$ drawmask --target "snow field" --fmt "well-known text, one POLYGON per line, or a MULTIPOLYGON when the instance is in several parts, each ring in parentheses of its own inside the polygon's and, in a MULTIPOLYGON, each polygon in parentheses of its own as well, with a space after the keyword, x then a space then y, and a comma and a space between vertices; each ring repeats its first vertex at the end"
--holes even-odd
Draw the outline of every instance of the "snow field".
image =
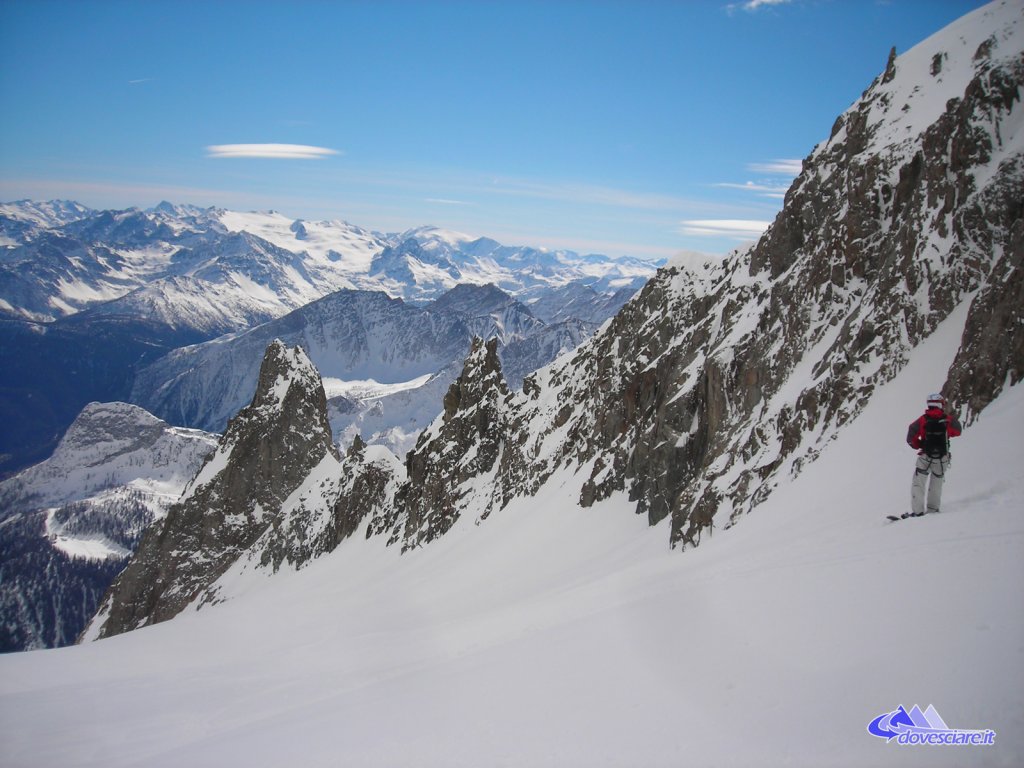
POLYGON ((902 444, 905 428, 943 377, 959 341, 963 317, 956 315, 915 351, 911 362, 801 475, 736 525, 684 553, 666 551, 666 530, 649 528, 621 495, 585 511, 575 505, 586 472, 557 474, 535 498, 519 500, 480 524, 465 518, 444 538, 405 556, 358 535, 300 572, 251 577, 235 600, 149 628, 81 647, 0 657, 0 762, 7 766, 335 766, 1017 765, 1024 761, 1024 617, 1019 590, 1024 580, 1024 486, 1019 428, 1024 425, 1024 387, 1010 389, 954 445, 954 462, 940 515, 888 525, 883 516, 907 506, 914 454, 902 444), (866 725, 878 714, 914 704, 933 704, 951 728, 994 728, 996 745, 988 748, 900 747, 868 735, 866 725))

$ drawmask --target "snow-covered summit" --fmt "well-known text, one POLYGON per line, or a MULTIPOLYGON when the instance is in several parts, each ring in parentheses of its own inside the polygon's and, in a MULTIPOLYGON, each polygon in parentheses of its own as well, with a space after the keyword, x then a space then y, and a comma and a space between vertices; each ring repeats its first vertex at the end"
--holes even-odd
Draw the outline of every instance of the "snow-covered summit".
POLYGON ((174 499, 214 444, 214 436, 201 431, 170 426, 141 408, 127 403, 92 403, 86 406, 67 432, 50 458, 21 472, 0 484, 0 493, 13 493, 31 500, 37 506, 55 506, 90 497, 107 488, 130 486, 164 496, 167 504, 174 499))
POLYGON ((95 212, 91 209, 74 201, 63 200, 35 201, 25 199, 14 202, 0 203, 0 223, 6 228, 9 222, 2 222, 3 219, 21 223, 28 226, 20 231, 29 233, 38 230, 56 227, 84 218, 95 212))
POLYGON ((277 212, 240 212, 163 202, 149 210, 92 211, 73 203, 33 203, 25 201, 0 207, 0 237, 5 248, 0 266, 0 312, 45 323, 83 311, 162 322, 177 330, 192 331, 207 338, 265 322, 340 289, 375 290, 416 302, 433 300, 459 283, 496 284, 524 299, 579 280, 609 294, 628 286, 634 290, 655 271, 655 263, 499 245, 496 241, 424 226, 396 235, 379 234, 340 220, 316 221, 294 219, 277 212))
POLYGON ((0 650, 9 651, 67 645, 75 641, 147 527, 163 517, 215 445, 215 436, 198 431, 171 427, 136 406, 123 403, 92 403, 84 408, 50 458, 0 482, 0 551, 4 551, 0 584, 0 650))
MULTIPOLYGON (((962 101, 972 81, 980 74, 1004 70, 1011 73, 1021 67, 1021 52, 1024 48, 1024 9, 1018 0, 998 0, 969 13, 905 52, 891 57, 885 71, 837 123, 832 137, 817 148, 815 155, 828 152, 830 145, 846 140, 842 130, 844 121, 857 114, 863 119, 866 139, 860 151, 872 153, 884 150, 910 152, 925 131, 950 109, 950 100, 962 101)), ((1007 124, 995 137, 994 148, 999 154, 1020 152, 1024 135, 1014 124, 1007 124)), ((996 73, 997 80, 988 82, 991 87, 1005 87, 1005 98, 1012 102, 1020 82, 996 73)))

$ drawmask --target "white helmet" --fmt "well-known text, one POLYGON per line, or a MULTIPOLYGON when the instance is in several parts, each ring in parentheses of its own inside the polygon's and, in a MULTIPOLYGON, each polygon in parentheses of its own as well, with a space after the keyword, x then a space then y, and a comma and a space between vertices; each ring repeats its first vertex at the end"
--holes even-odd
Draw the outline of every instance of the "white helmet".
POLYGON ((945 408, 945 399, 941 393, 935 393, 928 396, 927 401, 927 405, 930 409, 932 407, 945 408))

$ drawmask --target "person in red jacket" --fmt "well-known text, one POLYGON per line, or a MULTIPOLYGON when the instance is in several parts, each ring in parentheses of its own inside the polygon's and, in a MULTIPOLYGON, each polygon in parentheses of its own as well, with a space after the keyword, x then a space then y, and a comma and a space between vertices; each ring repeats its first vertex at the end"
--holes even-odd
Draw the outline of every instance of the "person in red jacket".
POLYGON ((940 511, 941 496, 945 475, 950 466, 949 439, 961 435, 962 427, 956 416, 948 412, 945 398, 940 394, 933 394, 928 397, 925 413, 909 425, 907 436, 907 444, 919 452, 912 485, 911 504, 911 516, 917 516, 940 511))

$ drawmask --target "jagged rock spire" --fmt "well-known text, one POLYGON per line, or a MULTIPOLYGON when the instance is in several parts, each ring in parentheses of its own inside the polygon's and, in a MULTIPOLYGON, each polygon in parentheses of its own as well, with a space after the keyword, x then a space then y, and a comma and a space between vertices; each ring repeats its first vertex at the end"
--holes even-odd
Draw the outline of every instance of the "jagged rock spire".
POLYGON ((402 540, 404 549, 413 547, 442 535, 467 511, 483 518, 491 511, 494 497, 472 494, 472 505, 463 504, 462 498, 465 494, 462 484, 471 479, 491 474, 495 471, 506 433, 505 412, 510 393, 502 373, 497 353, 497 338, 485 342, 477 336, 473 341, 461 375, 451 386, 444 399, 444 412, 420 437, 414 450, 407 455, 406 466, 408 478, 395 501, 403 516, 392 537, 393 541, 402 540))
MULTIPOLYGON (((267 349, 252 402, 232 420, 217 447, 168 516, 148 532, 131 563, 111 588, 98 616, 98 637, 108 636, 173 617, 191 603, 209 601, 216 597, 209 588, 246 549, 281 524, 282 504, 328 454, 338 461, 326 415, 326 399, 319 374, 302 348, 291 349, 276 339, 267 349)), ((286 554, 274 549, 272 537, 263 555, 277 566, 286 554)))

